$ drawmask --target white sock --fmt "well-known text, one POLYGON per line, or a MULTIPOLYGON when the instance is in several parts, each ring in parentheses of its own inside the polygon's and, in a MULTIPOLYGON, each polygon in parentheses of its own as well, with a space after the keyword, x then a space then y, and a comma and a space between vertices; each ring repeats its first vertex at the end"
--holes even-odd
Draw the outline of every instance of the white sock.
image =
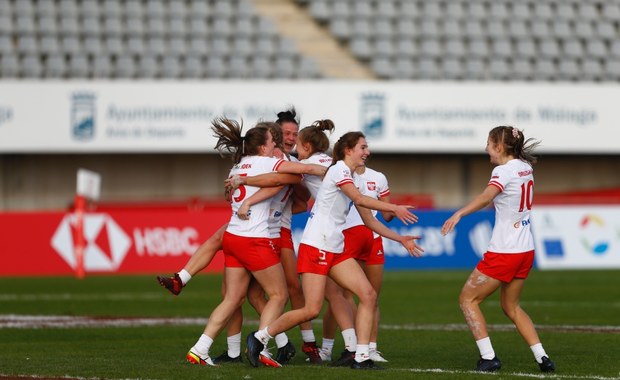
POLYGON ((369 350, 370 352, 377 351, 377 343, 375 342, 369 342, 369 350))
POLYGON ((241 351, 241 340, 242 336, 241 331, 240 333, 227 337, 228 355, 229 357, 234 358, 238 357, 240 355, 241 351))
POLYGON ((334 339, 323 338, 321 350, 325 353, 331 355, 333 349, 334 343, 334 339))
POLYGON ((192 277, 190 273, 184 269, 179 272, 178 273, 183 285, 185 285, 190 281, 192 277))
POLYGON ((280 333, 275 336, 275 340, 277 348, 279 348, 283 347, 287 344, 289 340, 286 334, 284 333, 280 333))
POLYGON ((266 346, 268 344, 269 340, 273 338, 268 332, 268 327, 263 328, 265 329, 259 330, 253 335, 266 346))
POLYGON ((355 360, 357 363, 362 362, 369 359, 369 345, 363 345, 359 344, 356 347, 355 360))
POLYGON ((196 343, 192 348, 191 351, 199 355, 204 360, 207 356, 208 358, 209 350, 213 342, 213 339, 204 334, 202 334, 198 341, 196 343))
POLYGON ((487 337, 476 341, 476 343, 479 349, 481 358, 483 359, 490 360, 494 358, 495 358, 495 353, 492 346, 490 339, 490 337, 487 337))
POLYGON ((314 333, 312 329, 308 330, 301 330, 301 333, 303 342, 316 342, 316 339, 314 333))
POLYGON ((547 355, 542 345, 542 343, 540 343, 530 346, 530 348, 532 351, 536 360, 538 364, 542 363, 542 357, 547 356, 547 355))
POLYGON ((342 331, 341 333, 343 337, 344 341, 345 347, 349 352, 354 352, 356 351, 357 341, 355 331, 353 328, 349 328, 342 331))

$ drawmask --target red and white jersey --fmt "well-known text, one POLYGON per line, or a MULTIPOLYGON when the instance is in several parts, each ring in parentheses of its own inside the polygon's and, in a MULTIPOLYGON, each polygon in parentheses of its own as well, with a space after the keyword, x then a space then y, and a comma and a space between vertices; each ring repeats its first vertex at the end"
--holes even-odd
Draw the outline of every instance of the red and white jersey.
POLYGON ((532 166, 527 162, 517 159, 513 159, 502 165, 495 167, 488 185, 497 187, 500 191, 493 201, 496 211, 493 232, 488 248, 488 252, 511 254, 529 252, 535 249, 531 228, 530 212, 532 207, 534 179, 532 166))
MULTIPOLYGON (((374 170, 370 168, 366 167, 364 173, 356 175, 359 177, 357 184, 359 185, 358 188, 361 193, 374 199, 378 199, 381 197, 389 196, 390 192, 387 179, 383 173, 374 170)), ((353 206, 348 214, 344 228, 345 229, 364 224, 364 223, 356 207, 353 206)), ((373 217, 377 215, 377 210, 371 210, 373 217)), ((375 238, 379 236, 378 234, 373 232, 375 238)))
MULTIPOLYGON (((271 199, 265 200, 254 205, 250 208, 250 215, 249 220, 242 220, 237 216, 237 212, 244 200, 257 192, 261 188, 247 185, 242 185, 232 193, 232 215, 226 231, 237 236, 252 237, 270 237, 268 219, 269 221, 271 199)), ((272 157, 258 156, 244 156, 238 164, 234 165, 230 172, 230 176, 236 175, 249 176, 254 176, 271 172, 275 172, 284 160, 272 157)))
POLYGON ((351 200, 341 191, 340 187, 346 184, 355 184, 351 171, 347 165, 342 161, 338 161, 336 164, 330 167, 324 177, 316 197, 314 205, 311 211, 302 237, 301 242, 319 249, 335 253, 342 253, 344 248, 344 240, 343 229, 350 206, 351 200))
MULTIPOLYGON (((280 237, 280 233, 281 227, 288 223, 288 227, 290 230, 292 213, 292 205, 290 198, 293 191, 293 185, 287 185, 275 195, 271 199, 269 218, 268 222, 270 235, 271 238, 276 238, 280 237), (288 209, 288 215, 287 212, 287 207, 288 209)), ((289 158, 285 155, 283 160, 289 160, 289 158)), ((291 156, 291 161, 296 159, 291 156)))
MULTIPOLYGON (((311 164, 316 164, 321 165, 325 167, 329 167, 332 163, 332 157, 322 152, 316 152, 311 156, 301 161, 302 163, 311 164)), ((312 197, 316 199, 318 191, 320 187, 323 179, 319 176, 310 175, 306 175, 304 178, 304 182, 306 186, 310 192, 312 197)))
MULTIPOLYGON (((289 195, 286 200, 286 204, 283 205, 282 215, 281 218, 280 223, 281 227, 284 227, 288 229, 291 229, 292 217, 292 200, 290 194, 289 195)), ((290 161, 293 162, 298 162, 300 161, 296 158, 290 155, 290 161)), ((292 191, 292 187, 291 185, 291 189, 292 191)))

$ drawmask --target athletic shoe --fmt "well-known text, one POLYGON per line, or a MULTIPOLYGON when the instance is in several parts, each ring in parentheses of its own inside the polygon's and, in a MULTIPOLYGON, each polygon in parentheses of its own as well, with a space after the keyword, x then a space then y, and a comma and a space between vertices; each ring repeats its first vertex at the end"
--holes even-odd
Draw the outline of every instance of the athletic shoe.
POLYGON ((270 353, 266 350, 263 350, 259 355, 259 362, 269 367, 278 368, 282 367, 282 364, 272 358, 270 353))
POLYGON ((307 355, 310 362, 314 364, 322 364, 323 361, 320 355, 319 350, 316 344, 316 342, 304 342, 302 346, 302 351, 307 355))
POLYGON ((190 363, 195 364, 212 366, 216 366, 209 356, 207 354, 207 357, 203 359, 202 357, 195 353, 190 350, 187 354, 186 356, 186 360, 190 363))
POLYGON ((254 335, 257 331, 253 331, 247 336, 246 341, 246 355, 251 365, 258 368, 259 361, 259 357, 261 352, 264 348, 264 344, 258 339, 254 335))
POLYGON ((542 372, 551 372, 555 371, 555 366, 554 362, 550 360, 547 356, 543 356, 542 358, 542 362, 538 363, 539 367, 542 372))
POLYGON ((280 348, 278 348, 276 355, 276 361, 281 364, 284 365, 288 363, 295 355, 296 354, 296 350, 293 344, 289 341, 288 341, 286 345, 280 348))
POLYGON ((354 362, 355 356, 355 352, 351 352, 345 349, 341 354, 340 358, 330 363, 330 366, 341 367, 350 367, 354 362))
POLYGON ((177 272, 173 277, 169 277, 157 276, 157 279, 161 286, 165 287, 169 292, 176 296, 180 294, 184 286, 177 272))
POLYGON ((501 367, 501 362, 499 358, 495 357, 492 359, 483 359, 481 358, 477 363, 476 371, 485 372, 492 372, 500 369, 501 367))
POLYGON ((214 358, 213 359, 213 363, 217 364, 228 363, 241 363, 242 359, 241 355, 238 356, 233 358, 228 355, 228 351, 224 351, 222 354, 214 358))
MULTIPOLYGON (((330 362, 332 358, 331 357, 331 352, 326 349, 322 348, 319 348, 319 355, 323 363, 324 362, 330 362)), ((310 358, 309 357, 305 359, 306 362, 310 362, 310 358)))
POLYGON ((383 357, 381 352, 376 350, 370 350, 369 355, 370 359, 374 362, 388 362, 388 360, 387 360, 383 357))
POLYGON ((382 370, 386 369, 382 367, 375 364, 372 359, 368 359, 361 362, 358 362, 354 360, 351 366, 352 369, 371 370, 382 370))

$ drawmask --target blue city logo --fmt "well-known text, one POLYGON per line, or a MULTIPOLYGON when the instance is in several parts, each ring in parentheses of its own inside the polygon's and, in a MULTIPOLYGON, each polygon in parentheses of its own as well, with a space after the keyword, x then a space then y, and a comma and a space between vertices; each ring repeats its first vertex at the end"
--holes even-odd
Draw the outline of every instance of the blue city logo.
POLYGON ((13 117, 13 109, 10 107, 6 107, 0 106, 0 127, 4 124, 10 122, 13 117))
POLYGON ((384 134, 385 120, 385 94, 368 93, 361 96, 360 112, 361 130, 368 137, 380 137, 384 134))
POLYGON ((84 92, 74 92, 71 97, 71 115, 70 115, 72 134, 73 138, 82 141, 93 140, 95 133, 95 121, 96 109, 95 105, 96 97, 94 93, 84 92))

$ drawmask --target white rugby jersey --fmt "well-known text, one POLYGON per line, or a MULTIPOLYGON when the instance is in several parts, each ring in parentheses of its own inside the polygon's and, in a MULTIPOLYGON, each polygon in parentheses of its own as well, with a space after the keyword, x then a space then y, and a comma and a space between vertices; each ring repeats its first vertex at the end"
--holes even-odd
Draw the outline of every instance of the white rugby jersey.
MULTIPOLYGON (((265 200, 254 205, 250 209, 250 216, 249 220, 242 220, 237 216, 237 212, 244 200, 257 192, 261 188, 247 185, 242 185, 232 193, 232 215, 228 226, 227 231, 235 235, 247 237, 270 237, 268 225, 271 199, 265 200)), ((271 172, 275 172, 284 160, 272 157, 258 156, 244 156, 238 164, 234 165, 230 172, 230 176, 237 175, 254 176, 271 172)))
MULTIPOLYGON (((286 228, 290 230, 292 221, 292 201, 291 197, 292 191, 287 198, 286 202, 283 206, 282 215, 280 219, 280 226, 286 228)), ((290 161, 295 162, 299 162, 299 160, 293 156, 290 156, 290 161)), ((293 189, 291 185, 291 190, 293 189)))
POLYGON ((534 180, 532 166, 527 162, 517 159, 513 159, 502 165, 495 167, 488 185, 496 186, 501 192, 492 200, 496 209, 495 222, 490 243, 488 247, 488 252, 501 253, 522 253, 534 250, 534 243, 531 231, 531 224, 530 213, 532 205, 534 180))
MULTIPOLYGON (((332 157, 322 152, 317 152, 300 162, 307 164, 316 164, 321 165, 325 167, 329 167, 332 163, 332 157)), ((318 191, 321 185, 322 180, 321 176, 307 175, 304 178, 304 182, 311 194, 314 199, 316 199, 318 191)))
POLYGON ((329 168, 323 180, 317 195, 302 237, 301 242, 319 249, 335 253, 342 253, 344 248, 344 237, 342 232, 346 217, 349 211, 351 200, 341 191, 340 187, 346 184, 356 184, 349 167, 343 161, 339 161, 329 168))
MULTIPOLYGON (((381 197, 389 196, 390 192, 387 179, 383 173, 374 170, 370 168, 366 167, 364 173, 360 174, 356 173, 359 178, 357 183, 359 186, 358 188, 361 193, 374 199, 378 199, 381 197)), ((364 223, 356 207, 352 206, 343 229, 347 229, 353 227, 364 224, 364 223)), ((377 215, 377 210, 371 210, 373 217, 377 215)), ((380 235, 373 231, 374 236, 375 238, 380 235)))
MULTIPOLYGON (((289 230, 291 225, 292 209, 290 200, 293 189, 293 185, 287 185, 274 196, 271 199, 269 218, 268 222, 269 226, 270 238, 276 238, 280 237, 281 228, 286 223, 285 218, 287 221, 289 230), (288 216, 287 213, 287 207, 288 209, 288 216)), ((289 160, 285 154, 284 156, 284 160, 289 160)), ((293 156, 290 161, 296 160, 293 156)))

